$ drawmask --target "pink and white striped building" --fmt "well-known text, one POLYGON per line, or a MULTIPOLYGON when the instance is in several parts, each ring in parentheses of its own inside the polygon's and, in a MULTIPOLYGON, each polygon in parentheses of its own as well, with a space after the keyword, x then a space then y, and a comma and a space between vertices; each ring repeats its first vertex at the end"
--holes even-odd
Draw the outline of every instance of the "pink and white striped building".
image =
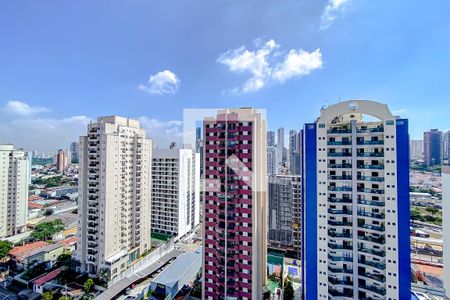
POLYGON ((217 116, 204 119, 204 172, 203 255, 203 299, 262 299, 263 288, 266 284, 266 249, 267 229, 266 225, 267 169, 266 138, 266 123, 260 112, 251 108, 218 110, 217 116))

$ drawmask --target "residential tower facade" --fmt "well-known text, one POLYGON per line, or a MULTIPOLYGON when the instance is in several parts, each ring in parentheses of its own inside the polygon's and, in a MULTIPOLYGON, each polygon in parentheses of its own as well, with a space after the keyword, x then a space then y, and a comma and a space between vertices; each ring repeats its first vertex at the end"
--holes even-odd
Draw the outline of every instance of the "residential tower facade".
POLYGON ((409 228, 410 224, 408 120, 394 117, 386 105, 371 101, 354 100, 340 103, 324 109, 315 123, 305 124, 303 134, 303 171, 302 183, 303 241, 302 245, 303 289, 305 299, 410 299, 410 247, 409 228), (367 122, 363 119, 363 115, 368 115, 378 120, 367 122))

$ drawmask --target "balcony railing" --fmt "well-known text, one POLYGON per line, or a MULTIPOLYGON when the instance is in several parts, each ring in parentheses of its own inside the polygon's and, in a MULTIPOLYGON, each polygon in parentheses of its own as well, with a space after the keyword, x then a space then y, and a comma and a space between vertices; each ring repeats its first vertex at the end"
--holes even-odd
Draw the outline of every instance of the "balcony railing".
POLYGON ((357 145, 383 145, 384 143, 384 141, 383 140, 379 140, 373 141, 372 140, 368 141, 364 140, 363 141, 359 140, 361 141, 357 141, 357 145))
POLYGON ((385 206, 385 202, 381 201, 368 200, 360 199, 358 200, 358 204, 369 205, 381 207, 383 207, 385 206))
POLYGON ((384 169, 384 165, 375 165, 363 164, 359 164, 358 163, 357 168, 362 169, 373 169, 380 170, 384 169))
POLYGON ((350 164, 328 164, 328 168, 352 168, 352 165, 350 164))
POLYGON ((333 231, 329 231, 328 234, 330 237, 339 238, 352 238, 352 234, 350 233, 337 233, 333 231))
POLYGON ((352 222, 348 222, 340 221, 329 220, 328 223, 329 225, 336 226, 350 226, 350 227, 352 226, 352 222))
POLYGON ((327 177, 329 178, 327 179, 332 180, 351 180, 352 178, 352 176, 347 175, 343 176, 331 175, 327 177))
POLYGON ((385 217, 384 213, 377 213, 361 211, 358 211, 358 216, 362 216, 374 218, 379 219, 384 219, 385 217))
POLYGON ((329 197, 328 200, 329 202, 336 203, 352 203, 352 199, 345 198, 329 197))
POLYGON ((328 152, 328 156, 333 157, 351 157, 352 155, 351 153, 345 152, 328 152))
POLYGON ((358 250, 358 251, 370 254, 376 255, 381 257, 385 257, 386 253, 384 250, 376 250, 363 247, 359 247, 358 250))
POLYGON ((330 191, 335 191, 342 192, 340 191, 350 192, 352 191, 352 187, 342 186, 341 187, 329 186, 328 189, 330 191))
POLYGON ((385 191, 381 189, 365 188, 358 188, 357 191, 363 193, 368 193, 379 194, 383 194, 384 192, 385 191))
POLYGON ((326 131, 328 132, 326 133, 331 134, 350 134, 352 132, 351 129, 330 129, 326 131))
POLYGON ((328 257, 331 261, 340 262, 353 262, 353 257, 345 256, 336 256, 329 254, 328 257))
POLYGON ((352 211, 350 210, 346 210, 332 209, 328 209, 328 213, 332 214, 341 215, 352 215, 352 211))
POLYGON ((361 228, 373 230, 383 232, 385 231, 385 227, 383 226, 374 225, 364 224, 358 224, 358 227, 361 228))
POLYGON ((366 181, 371 181, 382 182, 384 181, 384 177, 379 177, 363 176, 359 176, 358 175, 357 180, 366 181))
POLYGON ((337 146, 341 145, 345 146, 353 144, 350 142, 352 141, 329 141, 328 140, 327 145, 337 145, 337 146))
POLYGON ((377 287, 373 285, 359 285, 360 288, 368 290, 383 296, 386 294, 386 290, 385 288, 377 287))
POLYGON ((385 238, 381 236, 380 237, 368 236, 358 235, 358 239, 362 240, 376 243, 380 244, 384 244, 385 242, 385 238))

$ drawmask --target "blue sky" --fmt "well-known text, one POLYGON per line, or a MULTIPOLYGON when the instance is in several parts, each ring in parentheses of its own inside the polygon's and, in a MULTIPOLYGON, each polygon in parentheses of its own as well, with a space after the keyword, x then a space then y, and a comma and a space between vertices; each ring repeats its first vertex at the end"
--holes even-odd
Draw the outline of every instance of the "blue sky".
POLYGON ((101 115, 116 114, 140 119, 152 137, 158 139, 162 147, 179 134, 184 108, 202 108, 254 106, 267 109, 269 128, 285 127, 299 129, 303 123, 314 121, 323 105, 330 105, 341 99, 372 99, 387 103, 394 112, 410 119, 411 138, 418 138, 424 130, 431 128, 450 129, 450 88, 449 81, 450 59, 450 2, 446 0, 425 1, 316 0, 230 1, 192 0, 174 1, 2 1, 0 5, 0 141, 42 151, 53 151, 60 147, 67 148, 69 143, 85 131, 85 123, 101 115))

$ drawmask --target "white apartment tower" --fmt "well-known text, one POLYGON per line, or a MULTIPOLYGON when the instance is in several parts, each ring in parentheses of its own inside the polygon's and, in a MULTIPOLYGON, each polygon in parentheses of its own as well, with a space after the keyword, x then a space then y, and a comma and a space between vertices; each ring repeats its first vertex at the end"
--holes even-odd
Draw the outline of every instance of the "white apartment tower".
POLYGON ((0 232, 0 238, 6 237, 23 232, 27 224, 28 202, 28 190, 29 166, 28 153, 24 150, 14 150, 13 145, 0 145, 0 232))
POLYGON ((408 120, 393 116, 386 105, 372 101, 352 100, 333 105, 322 110, 320 116, 315 123, 306 124, 303 131, 302 202, 303 225, 302 229, 303 291, 305 299, 378 299, 401 300, 411 299, 410 243, 409 156, 408 120), (367 122, 365 116, 371 117, 367 122))
POLYGON ((98 117, 97 122, 91 122, 88 126, 87 135, 80 137, 79 153, 80 159, 78 214, 79 218, 77 256, 81 263, 81 270, 86 271, 90 274, 97 274, 102 271, 110 272, 112 279, 128 268, 132 262, 150 248, 150 211, 151 177, 151 158, 152 144, 151 140, 146 138, 145 130, 141 128, 138 121, 116 116, 98 117))
POLYGON ((199 192, 200 182, 200 154, 195 152, 191 149, 181 149, 174 148, 170 149, 153 149, 152 182, 151 223, 152 232, 167 234, 173 236, 177 240, 186 234, 199 224, 200 218, 200 196, 199 192))

